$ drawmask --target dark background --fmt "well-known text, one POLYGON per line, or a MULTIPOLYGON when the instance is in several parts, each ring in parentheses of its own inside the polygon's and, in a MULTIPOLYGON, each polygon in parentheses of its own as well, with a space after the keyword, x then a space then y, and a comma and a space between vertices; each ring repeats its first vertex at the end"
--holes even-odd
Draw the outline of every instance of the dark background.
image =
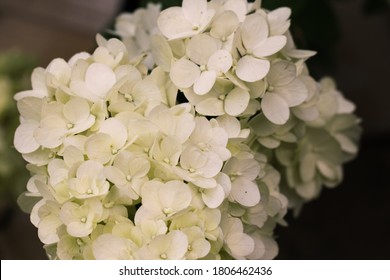
MULTIPOLYGON (((389 2, 385 0, 263 0, 263 6, 270 8, 289 5, 293 10, 291 30, 298 45, 302 48, 316 50, 319 54, 308 62, 312 75, 317 78, 327 75, 332 76, 345 96, 357 105, 357 115, 362 118, 363 133, 360 151, 356 159, 344 166, 345 176, 343 183, 334 189, 324 189, 320 198, 305 205, 299 217, 287 216, 289 227, 277 227, 276 237, 280 247, 278 259, 390 259, 390 109, 390 92, 389 88, 390 76, 390 17, 389 2)), ((38 64, 44 67, 55 57, 69 58, 73 54, 80 51, 91 51, 94 47, 94 35, 111 24, 114 17, 122 10, 130 11, 147 1, 95 0, 86 1, 66 0, 0 0, 0 52, 16 48, 38 57, 38 64)), ((29 216, 22 213, 12 200, 4 202, 0 200, 0 259, 44 259, 45 255, 35 229, 29 221, 29 216)), ((165 5, 180 4, 182 1, 163 1, 165 5)))

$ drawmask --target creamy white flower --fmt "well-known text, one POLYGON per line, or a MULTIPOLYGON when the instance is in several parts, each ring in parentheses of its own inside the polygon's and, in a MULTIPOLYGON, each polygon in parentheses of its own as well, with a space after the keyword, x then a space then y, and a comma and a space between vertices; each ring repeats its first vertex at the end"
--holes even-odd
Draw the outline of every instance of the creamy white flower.
POLYGON ((229 139, 243 139, 247 138, 251 130, 247 129, 241 129, 241 125, 237 118, 227 115, 223 115, 218 117, 217 116, 216 121, 217 121, 219 126, 223 128, 228 135, 229 139))
POLYGON ((73 93, 77 96, 81 97, 93 102, 106 99, 110 91, 116 82, 116 78, 114 72, 110 67, 105 64, 95 62, 87 66, 78 61, 76 67, 82 68, 78 71, 82 72, 85 71, 85 75, 78 78, 80 79, 73 79, 70 83, 70 88, 73 93))
POLYGON ((194 117, 191 113, 192 107, 188 104, 180 104, 168 109, 164 106, 159 106, 153 109, 148 116, 149 121, 150 120, 159 127, 160 131, 167 135, 173 136, 177 138, 182 144, 188 139, 192 132, 195 126, 194 117))
POLYGON ((57 248, 56 252, 57 256, 60 260, 75 260, 84 259, 84 251, 87 251, 86 247, 87 248, 91 240, 87 237, 81 238, 76 238, 71 236, 66 233, 61 233, 60 238, 60 239, 57 244, 57 248))
POLYGON ((230 199, 239 203, 244 206, 251 207, 256 205, 260 200, 260 193, 258 185, 254 181, 258 176, 260 171, 260 167, 257 161, 253 159, 240 159, 233 157, 228 160, 223 169, 223 172, 229 175, 232 183, 231 191, 230 195, 230 199))
POLYGON ((291 15, 291 9, 287 7, 283 7, 276 9, 267 13, 267 19, 270 29, 270 35, 274 36, 277 35, 283 35, 286 33, 290 26, 290 21, 289 19, 291 15))
POLYGON ((237 37, 235 45, 237 49, 237 58, 236 75, 242 80, 248 82, 254 82, 260 80, 266 76, 270 68, 270 61, 265 58, 276 53, 282 49, 286 43, 286 37, 282 35, 270 36, 269 38, 269 27, 266 18, 259 14, 252 14, 247 16, 241 27, 241 32, 236 34, 237 37))
POLYGON ((200 34, 193 37, 188 43, 186 48, 186 52, 188 59, 183 57, 174 63, 173 64, 170 70, 170 77, 172 81, 178 88, 185 89, 193 86, 193 89, 196 94, 203 95, 208 93, 214 85, 217 78, 228 71, 231 67, 233 62, 231 54, 226 50, 221 49, 221 42, 218 40, 206 34, 200 34))
POLYGON ((217 15, 213 20, 210 29, 210 35, 221 40, 225 45, 224 49, 229 50, 229 45, 232 44, 233 35, 239 25, 239 19, 236 13, 232 10, 227 10, 217 15))
POLYGON ((217 183, 215 187, 211 188, 204 188, 206 189, 201 188, 197 191, 201 192, 202 199, 206 206, 212 209, 215 208, 219 207, 223 202, 226 197, 230 194, 232 187, 231 182, 228 176, 221 172, 215 177, 217 183))
POLYGON ((287 42, 285 46, 281 51, 282 54, 293 59, 303 62, 309 58, 315 55, 316 53, 315 51, 307 50, 301 50, 296 48, 295 44, 290 31, 284 32, 287 39, 287 42))
POLYGON ((224 91, 221 92, 219 89, 212 89, 208 94, 201 96, 197 95, 191 90, 184 90, 185 95, 188 100, 194 105, 197 112, 202 115, 213 116, 220 116, 226 114, 233 116, 237 116, 243 113, 248 107, 250 100, 250 95, 248 91, 244 89, 237 87, 231 88, 230 86, 230 90, 224 91))
POLYGON ((81 98, 76 97, 71 99, 64 104, 57 102, 53 102, 46 104, 42 107, 42 117, 38 126, 34 131, 33 134, 35 141, 45 148, 55 148, 61 145, 67 136, 74 135, 84 131, 91 127, 95 121, 95 116, 92 115, 90 111, 90 106, 87 101, 81 98))
POLYGON ((290 111, 289 107, 297 106, 303 103, 306 99, 308 95, 307 89, 304 83, 301 82, 296 76, 296 68, 294 64, 287 61, 276 61, 272 66, 266 78, 268 84, 268 88, 261 101, 261 107, 264 114, 272 123, 282 125, 286 123, 290 116, 290 111))
POLYGON ((185 180, 191 182, 200 187, 205 188, 210 188, 216 186, 216 182, 214 178, 220 171, 223 165, 223 161, 219 157, 218 155, 212 152, 203 152, 198 147, 190 146, 183 150, 180 159, 180 168, 175 169, 176 173, 185 180))
POLYGON ((103 172, 104 167, 100 162, 89 160, 82 163, 78 168, 76 173, 76 177, 69 179, 69 189, 73 196, 79 199, 86 199, 88 198, 102 196, 108 193, 109 187, 109 183, 107 182, 103 172))
POLYGON ((147 78, 143 80, 141 74, 134 66, 128 65, 118 67, 115 72, 117 79, 121 81, 120 86, 117 91, 114 91, 111 95, 109 99, 110 104, 108 108, 109 112, 116 113, 130 111, 135 111, 143 114, 149 111, 156 106, 161 104, 161 93, 158 87, 154 84, 152 80, 147 78))
POLYGON ((246 257, 249 259, 253 259, 257 260, 262 259, 266 260, 273 259, 277 256, 279 249, 277 244, 273 239, 268 236, 265 235, 258 232, 256 232, 250 235, 253 239, 255 242, 255 248, 253 252, 249 255, 246 257))
POLYGON ((30 120, 26 121, 19 125, 15 132, 14 139, 14 145, 18 152, 27 154, 36 151, 40 146, 40 145, 36 140, 34 136, 34 132, 35 132, 39 125, 39 121, 30 120))
POLYGON ((234 218, 230 217, 226 217, 222 219, 221 227, 224 237, 224 247, 231 255, 237 259, 242 259, 246 256, 251 254, 255 248, 255 241, 248 235, 243 232, 243 225, 239 218, 234 218))
POLYGON ((121 151, 117 156, 114 161, 112 166, 108 166, 104 167, 104 173, 108 180, 114 184, 120 189, 124 192, 123 195, 127 194, 128 197, 134 200, 138 199, 140 193, 141 185, 147 180, 146 176, 150 168, 150 164, 148 160, 142 157, 136 157, 131 153, 127 151, 121 151))
POLYGON ((186 234, 188 241, 187 251, 185 255, 185 259, 193 260, 202 258, 208 254, 210 250, 211 246, 209 242, 205 239, 204 233, 201 228, 197 227, 188 227, 190 228, 185 228, 181 231, 186 234))
POLYGON ((172 166, 176 166, 178 164, 180 155, 182 151, 182 147, 181 142, 179 139, 170 136, 164 137, 160 135, 156 138, 154 143, 150 150, 149 154, 152 159, 154 159, 157 164, 167 164, 172 166))
POLYGON ((138 253, 141 259, 145 259, 148 260, 152 259, 163 260, 174 260, 183 259, 188 249, 188 239, 185 233, 176 230, 170 232, 165 235, 161 235, 157 236, 146 246, 140 249, 138 253))
POLYGON ((99 132, 89 137, 86 142, 85 145, 86 152, 89 158, 90 159, 99 161, 104 164, 114 159, 120 150, 124 148, 126 144, 128 139, 127 130, 120 120, 116 118, 110 118, 102 122, 100 127, 99 132))
POLYGON ((228 140, 228 136, 225 130, 217 125, 213 126, 205 117, 196 117, 195 120, 195 128, 190 137, 190 142, 204 152, 208 152, 210 151, 215 153, 219 156, 222 161, 226 161, 230 156, 230 152, 226 147, 228 140))
POLYGON ((164 184, 164 183, 157 181, 150 181, 144 184, 141 189, 142 205, 136 213, 135 220, 136 224, 144 218, 161 219, 167 219, 188 207, 191 201, 191 197, 192 197, 190 189, 187 184, 177 180, 175 181, 170 181, 164 184))
POLYGON ((299 129, 304 129, 304 125, 296 120, 295 118, 291 118, 283 125, 277 125, 268 120, 268 119, 263 113, 259 113, 248 122, 249 127, 251 128, 253 133, 257 136, 257 141, 263 146, 269 149, 277 149, 283 142, 290 143, 297 143, 299 134, 299 129))
POLYGON ((84 237, 90 234, 95 227, 96 227, 98 222, 100 222, 103 214, 103 208, 101 203, 97 198, 94 198, 83 201, 85 202, 81 205, 73 202, 67 202, 62 206, 60 211, 59 216, 62 222, 66 225, 67 231, 71 236, 76 237, 84 237))
POLYGON ((116 236, 112 234, 106 234, 108 233, 100 235, 95 241, 94 239, 92 247, 93 249, 93 253, 94 257, 98 260, 129 260, 136 259, 138 247, 131 240, 121 237, 116 236))
POLYGON ((155 237, 159 235, 163 235, 167 233, 168 229, 167 226, 163 220, 151 220, 145 219, 140 222, 139 226, 143 234, 146 238, 149 241, 153 239, 155 237))
POLYGON ((171 40, 176 39, 189 37, 193 36, 202 32, 207 28, 215 13, 214 9, 208 9, 207 4, 207 0, 183 0, 182 7, 172 7, 162 11, 160 15, 157 20, 158 26, 162 34, 171 40))
POLYGON ((62 225, 62 223, 59 217, 60 205, 56 202, 51 200, 43 199, 36 204, 32 210, 30 218, 32 223, 38 228, 38 236, 42 243, 47 244, 52 244, 58 242, 59 238, 57 233, 57 229, 62 225))
POLYGON ((134 58, 134 57, 142 54, 146 54, 146 57, 143 62, 147 65, 148 69, 152 69, 154 65, 154 61, 151 55, 151 40, 153 35, 160 33, 156 23, 161 10, 161 4, 148 3, 147 8, 140 8, 134 11, 134 13, 123 13, 118 16, 115 21, 115 32, 120 36, 127 48, 130 57, 134 58))

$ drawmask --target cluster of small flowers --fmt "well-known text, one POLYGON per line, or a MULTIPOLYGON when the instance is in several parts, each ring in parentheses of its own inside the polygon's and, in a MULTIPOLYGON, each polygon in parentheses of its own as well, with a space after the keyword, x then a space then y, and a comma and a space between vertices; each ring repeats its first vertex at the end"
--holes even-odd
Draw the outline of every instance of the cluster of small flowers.
POLYGON ((353 105, 343 97, 327 79, 317 83, 308 74, 304 61, 315 53, 296 49, 288 32, 290 9, 282 8, 269 12, 260 7, 260 0, 250 4, 245 0, 184 0, 182 7, 173 7, 160 12, 159 5, 150 5, 133 13, 118 16, 116 30, 122 40, 97 37, 98 47, 92 54, 78 53, 69 60, 54 59, 46 69, 38 68, 32 73, 32 90, 21 92, 15 96, 22 121, 15 133, 14 145, 28 163, 27 167, 32 174, 23 201, 32 203, 31 219, 51 258, 72 259, 270 259, 277 255, 278 248, 272 234, 276 224, 285 224, 283 219, 289 205, 296 206, 318 194, 323 183, 333 187, 341 178, 341 163, 357 152, 358 120, 353 114, 353 105))

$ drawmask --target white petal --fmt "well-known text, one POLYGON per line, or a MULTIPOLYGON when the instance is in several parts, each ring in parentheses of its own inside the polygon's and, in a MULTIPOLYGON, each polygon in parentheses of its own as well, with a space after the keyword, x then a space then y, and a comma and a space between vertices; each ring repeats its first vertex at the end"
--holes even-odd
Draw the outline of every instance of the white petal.
POLYGON ((264 115, 265 114, 258 114, 250 120, 249 125, 251 129, 252 129, 254 134, 263 137, 273 134, 277 129, 279 127, 269 121, 264 115))
POLYGON ((59 83, 66 85, 68 82, 70 78, 71 74, 71 69, 67 62, 64 60, 60 58, 55 58, 57 59, 52 60, 46 69, 47 72, 51 74, 56 78, 59 83))
POLYGON ((214 18, 213 22, 212 23, 210 33, 213 37, 221 39, 225 39, 234 32, 237 28, 239 24, 239 20, 235 12, 231 11, 228 10, 223 12, 214 18))
POLYGON ((284 49, 283 52, 286 55, 292 58, 301 59, 306 59, 317 54, 316 53, 315 51, 306 50, 288 49, 284 49))
POLYGON ((188 239, 186 235, 181 231, 177 230, 175 230, 170 232, 165 236, 170 238, 168 240, 164 239, 163 243, 167 244, 167 240, 168 242, 168 249, 166 252, 167 257, 172 260, 177 260, 183 258, 185 253, 187 252, 188 244, 188 239))
POLYGON ((333 180, 335 180, 337 177, 337 173, 336 168, 335 168, 331 165, 330 165, 323 161, 318 161, 317 160, 316 165, 321 174, 328 179, 333 180))
POLYGON ((34 132, 38 126, 39 124, 38 122, 34 121, 27 121, 18 126, 18 127, 15 132, 14 139, 14 145, 16 149, 19 153, 29 153, 33 152, 38 149, 40 145, 37 142, 34 137, 34 132))
POLYGON ((287 85, 293 81, 296 77, 296 67, 294 63, 288 61, 282 60, 276 62, 272 64, 269 72, 266 79, 269 84, 275 87, 276 86, 281 87, 287 85))
POLYGON ((266 260, 270 260, 275 258, 278 254, 279 250, 278 245, 275 241, 275 240, 270 237, 266 236, 262 236, 262 241, 265 246, 265 253, 262 257, 262 259, 266 260))
POLYGON ((224 115, 225 113, 224 106, 224 102, 221 100, 217 98, 208 98, 196 104, 196 110, 199 114, 207 116, 217 116, 224 115))
POLYGON ((179 88, 190 88, 199 77, 200 75, 200 70, 198 66, 192 62, 187 59, 183 58, 173 64, 171 68, 170 77, 173 83, 179 88))
POLYGON ((336 134, 334 136, 339 143, 340 143, 342 150, 348 153, 355 154, 358 152, 358 145, 345 135, 343 134, 336 134))
POLYGON ((337 109, 338 114, 348 114, 354 112, 356 108, 355 104, 349 100, 348 100, 345 98, 340 94, 339 94, 337 99, 338 105, 338 111, 337 109))
POLYGON ((225 2, 223 6, 225 10, 232 11, 237 15, 240 22, 243 22, 245 19, 248 12, 248 7, 246 1, 240 0, 229 0, 225 2))
POLYGON ((38 149, 34 151, 34 152, 22 155, 24 160, 34 165, 41 166, 48 164, 51 155, 52 156, 53 155, 52 151, 49 149, 38 149))
POLYGON ((305 155, 300 161, 299 171, 303 182, 309 182, 313 180, 316 173, 316 158, 314 154, 308 153, 310 154, 305 155))
POLYGON ((309 122, 313 121, 319 117, 319 112, 317 108, 318 107, 311 106, 307 107, 301 106, 297 106, 299 107, 292 108, 292 111, 296 117, 304 121, 309 122))
POLYGON ((67 132, 66 124, 65 120, 61 117, 57 115, 50 115, 42 119, 40 126, 34 131, 34 136, 37 142, 44 147, 49 148, 55 148, 62 144, 64 138, 67 132))
POLYGON ((92 63, 88 68, 86 72, 85 78, 85 82, 88 89, 96 96, 100 98, 105 98, 108 92, 116 82, 116 78, 114 73, 111 68, 104 64, 100 63, 92 63))
POLYGON ((261 103, 261 107, 264 114, 267 118, 269 120, 273 123, 276 124, 281 125, 285 124, 288 120, 290 115, 289 107, 285 100, 280 96, 276 94, 267 92, 264 96, 261 103))
POLYGON ((35 97, 41 99, 48 96, 48 94, 46 90, 24 90, 26 91, 21 91, 15 94, 14 97, 15 100, 18 101, 24 98, 29 97, 35 97))
POLYGON ((217 185, 216 187, 208 189, 203 190, 202 193, 202 198, 207 207, 212 208, 216 208, 221 205, 225 197, 225 193, 224 190, 221 185, 217 185))
POLYGON ((237 64, 236 71, 237 76, 242 80, 248 82, 254 82, 260 80, 266 76, 270 68, 270 63, 268 60, 258 59, 248 55, 246 55, 239 60, 237 64))
POLYGON ((282 7, 271 11, 267 14, 267 18, 270 25, 270 28, 271 34, 284 34, 288 29, 290 25, 289 17, 291 16, 291 9, 287 7, 282 7))
POLYGON ((308 91, 304 83, 302 83, 299 79, 295 79, 294 81, 286 86, 279 88, 276 89, 275 92, 276 93, 282 97, 286 101, 289 106, 290 107, 292 107, 302 104, 306 99, 308 95, 308 91))
POLYGON ((247 107, 249 102, 250 96, 249 92, 243 89, 237 87, 230 91, 225 100, 225 106, 224 106, 226 113, 232 116, 236 116, 244 112, 247 107))
POLYGON ((85 99, 79 98, 72 98, 64 105, 63 109, 63 113, 66 118, 73 124, 76 124, 83 121, 87 120, 90 114, 90 108, 88 103, 85 99))
POLYGON ((247 207, 251 207, 256 205, 260 200, 260 192, 258 186, 254 182, 250 181, 243 177, 237 177, 232 183, 232 189, 231 194, 235 201, 236 201, 242 205, 247 207))
POLYGON ((103 163, 108 163, 106 162, 110 161, 113 156, 112 151, 110 146, 111 146, 113 140, 112 139, 108 134, 103 133, 99 133, 93 135, 89 137, 85 144, 86 154, 87 154, 89 159, 92 159, 97 160, 103 163))
POLYGON ((32 89, 34 90, 38 90, 46 92, 47 95, 46 75, 46 69, 45 69, 41 67, 38 67, 34 69, 31 75, 31 79, 32 89))
POLYGON ((126 128, 118 119, 114 118, 109 118, 102 122, 99 132, 105 133, 111 136, 113 143, 115 148, 121 148, 126 143, 127 139, 127 130, 126 128))
POLYGON ((310 200, 314 198, 318 195, 319 189, 320 191, 319 187, 315 181, 313 181, 297 186, 296 191, 300 196, 307 200, 310 200))
POLYGON ((120 187, 126 185, 128 182, 124 173, 119 169, 113 166, 106 166, 104 169, 104 174, 107 178, 110 181, 116 185, 120 187))
POLYGON ((55 243, 59 241, 59 238, 57 232, 58 227, 62 225, 62 224, 59 218, 55 215, 51 214, 51 215, 47 216, 40 221, 38 228, 38 235, 42 243, 47 244, 51 244, 55 243))
POLYGON ((246 257, 250 260, 258 260, 262 258, 262 257, 265 253, 265 246, 262 241, 261 236, 261 235, 256 232, 255 234, 251 234, 251 236, 254 240, 255 242, 255 248, 253 252, 249 255, 246 257))
POLYGON ((92 231, 93 230, 93 226, 92 223, 88 222, 84 223, 80 221, 74 221, 76 222, 72 222, 67 225, 67 231, 69 234, 70 235, 74 237, 85 237, 89 235, 92 231))
POLYGON ((268 25, 266 19, 262 16, 258 14, 252 14, 247 16, 242 26, 242 42, 246 49, 252 51, 268 37, 268 25))
POLYGON ((279 36, 273 36, 268 38, 253 50, 253 54, 258 57, 264 57, 272 55, 276 53, 282 49, 286 44, 287 40, 285 36, 281 35, 279 36))
POLYGON ((169 181, 168 183, 164 184, 164 186, 159 189, 158 194, 159 199, 162 207, 171 208, 176 211, 182 210, 189 206, 192 196, 189 186, 180 181, 169 181))
POLYGON ((59 159, 52 159, 48 165, 48 172, 50 177, 49 179, 49 183, 54 186, 61 182, 62 181, 68 178, 68 175, 69 171, 66 166, 64 161, 59 159))
POLYGON ((192 29, 192 25, 185 17, 183 13, 182 8, 178 7, 171 7, 162 11, 160 15, 157 20, 158 26, 162 34, 171 40, 185 37, 190 36, 197 33, 192 29))
POLYGON ((242 257, 248 255, 252 253, 255 247, 255 243, 253 239, 248 235, 241 232, 239 232, 229 233, 225 241, 226 242, 228 247, 231 251, 233 255, 236 255, 242 257))
POLYGON ((161 67, 165 72, 169 72, 171 67, 171 62, 173 58, 173 54, 170 46, 166 39, 164 38, 160 35, 156 35, 152 37, 152 52, 153 58, 156 64, 157 65, 161 67))
POLYGON ((83 152, 76 147, 74 146, 69 146, 64 149, 63 157, 64 161, 68 167, 70 167, 80 162, 84 161, 84 156, 83 152))
POLYGON ((133 242, 128 239, 123 238, 106 233, 106 234, 99 235, 97 239, 93 241, 92 248, 94 257, 98 260, 122 260, 120 259, 126 260, 134 258, 132 254, 136 251, 137 248, 133 242))
POLYGON ((282 142, 272 137, 261 137, 257 139, 259 143, 266 147, 266 148, 270 149, 274 149, 280 146, 281 143, 282 142))
POLYGON ((200 75, 198 79, 195 81, 194 86, 194 92, 199 95, 203 95, 209 92, 212 88, 213 87, 216 80, 216 72, 214 71, 203 71, 200 75))
POLYGON ((41 116, 43 100, 39 98, 33 97, 27 97, 17 101, 17 107, 19 112, 22 117, 28 120, 34 120, 39 121, 41 116))
POLYGON ((185 18, 195 26, 200 24, 201 19, 202 21, 202 16, 206 13, 207 9, 207 0, 183 0, 182 5, 182 10, 185 18))
POLYGON ((225 130, 228 135, 229 138, 233 138, 238 136, 239 135, 241 131, 241 127, 240 123, 237 118, 228 115, 225 115, 221 116, 216 119, 220 127, 221 127, 225 130))
POLYGON ((207 69, 216 71, 218 73, 224 73, 228 71, 231 68, 233 61, 231 54, 228 51, 224 50, 218 50, 218 51, 211 55, 207 63, 207 69))
POLYGON ((200 34, 195 36, 189 41, 187 45, 186 52, 187 56, 194 62, 199 65, 206 65, 211 55, 217 51, 219 47, 219 41, 211 36, 204 34, 200 34))

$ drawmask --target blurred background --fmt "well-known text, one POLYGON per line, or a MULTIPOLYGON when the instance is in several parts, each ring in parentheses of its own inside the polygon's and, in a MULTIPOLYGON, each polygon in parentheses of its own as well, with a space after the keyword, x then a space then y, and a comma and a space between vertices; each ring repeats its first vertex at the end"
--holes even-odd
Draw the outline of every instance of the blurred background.
MULTIPOLYGON (((293 10, 291 30, 298 46, 302 48, 315 50, 319 53, 308 61, 310 72, 315 77, 332 76, 345 96, 357 105, 357 115, 361 117, 364 130, 359 155, 355 160, 345 165, 345 177, 343 183, 335 189, 325 189, 319 199, 309 203, 305 207, 298 218, 287 215, 288 227, 277 227, 276 234, 280 249, 277 259, 390 259, 390 145, 390 92, 388 83, 390 79, 390 0, 263 0, 263 6, 271 9, 282 6, 289 6, 293 10)), ((29 215, 21 212, 16 203, 17 195, 23 191, 29 175, 25 171, 24 162, 12 147, 13 132, 18 124, 18 116, 12 97, 12 93, 29 87, 29 75, 35 66, 45 67, 55 57, 69 58, 79 51, 92 51, 95 47, 95 35, 99 32, 104 32, 112 26, 115 16, 124 11, 130 11, 149 2, 144 0, 91 0, 87 1, 69 0, 0 0, 0 259, 46 259, 35 228, 29 221, 29 215)), ((181 4, 181 0, 162 0, 163 7, 181 4)))

